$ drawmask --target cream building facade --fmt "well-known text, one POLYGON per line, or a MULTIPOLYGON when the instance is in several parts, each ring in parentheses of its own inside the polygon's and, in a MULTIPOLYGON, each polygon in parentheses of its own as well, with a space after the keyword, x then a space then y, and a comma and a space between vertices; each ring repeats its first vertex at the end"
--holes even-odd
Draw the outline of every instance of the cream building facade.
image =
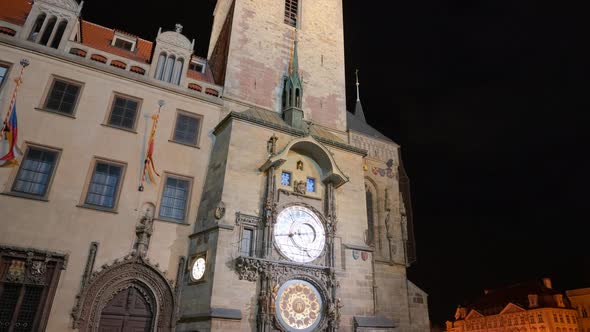
MULTIPOLYGON (((340 0, 308 1, 218 0, 207 60, 193 54, 194 42, 182 34, 182 26, 159 30, 155 43, 81 19, 82 4, 71 0, 9 0, 0 5, 0 115, 4 118, 9 108, 18 116, 19 167, 0 167, 0 331, 396 331, 428 331, 427 294, 407 279, 406 270, 415 259, 409 184, 400 156, 399 146, 367 124, 359 99, 354 113, 346 112, 342 7, 340 0), (155 122, 152 158, 146 159, 155 122), (156 176, 151 182, 145 171, 146 164, 156 176)), ((8 140, 1 140, 0 155, 8 152, 8 140)), ((7 125, 6 138, 15 131, 7 125)))
POLYGON ((567 290, 566 294, 572 305, 577 311, 578 316, 579 330, 581 332, 590 332, 590 319, 589 315, 590 309, 590 288, 581 288, 579 289, 567 290))
POLYGON ((508 332, 578 332, 578 317, 576 311, 566 297, 560 292, 552 288, 552 284, 549 278, 525 282, 498 289, 484 291, 484 295, 464 307, 459 307, 455 313, 454 320, 446 322, 446 331, 453 332, 473 331, 508 332))

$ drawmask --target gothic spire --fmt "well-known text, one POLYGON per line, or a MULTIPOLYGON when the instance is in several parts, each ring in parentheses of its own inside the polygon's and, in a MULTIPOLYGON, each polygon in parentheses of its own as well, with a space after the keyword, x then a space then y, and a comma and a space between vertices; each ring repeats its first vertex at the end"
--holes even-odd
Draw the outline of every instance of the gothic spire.
POLYGON ((355 111, 354 113, 357 118, 366 123, 366 121, 360 99, 360 92, 359 85, 360 85, 358 77, 358 68, 355 73, 356 75, 356 82, 357 98, 356 102, 355 111))
POLYGON ((297 30, 295 30, 294 35, 293 53, 290 65, 290 76, 299 76, 298 55, 298 37, 297 30))

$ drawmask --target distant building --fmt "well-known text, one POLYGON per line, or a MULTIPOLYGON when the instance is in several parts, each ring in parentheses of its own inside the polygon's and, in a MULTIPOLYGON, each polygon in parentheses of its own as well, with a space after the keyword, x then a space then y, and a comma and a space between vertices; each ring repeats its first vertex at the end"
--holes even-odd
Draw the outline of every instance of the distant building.
POLYGON ((590 288, 580 288, 582 289, 567 290, 566 294, 571 304, 577 311, 579 319, 579 332, 590 332, 590 320, 589 316, 590 308, 590 288))
POLYGON ((457 308, 453 321, 447 321, 446 332, 476 331, 497 332, 579 332, 577 313, 567 298, 560 292, 553 289, 550 278, 520 283, 493 290, 485 290, 484 295, 476 299, 467 306, 457 308))

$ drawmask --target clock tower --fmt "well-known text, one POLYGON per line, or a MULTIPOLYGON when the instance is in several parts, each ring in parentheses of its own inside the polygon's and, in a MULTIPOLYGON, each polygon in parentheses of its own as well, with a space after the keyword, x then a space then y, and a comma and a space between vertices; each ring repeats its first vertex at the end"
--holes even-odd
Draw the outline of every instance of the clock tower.
POLYGON ((223 118, 213 131, 214 141, 194 230, 189 239, 188 261, 179 291, 178 331, 284 331, 288 332, 390 330, 421 331, 426 329, 412 329, 409 293, 417 291, 406 281, 405 270, 408 264, 404 240, 408 238, 402 214, 407 207, 400 195, 398 146, 389 140, 380 141, 366 135, 367 125, 350 128, 358 119, 345 110, 344 55, 341 0, 217 0, 208 61, 216 81, 223 86, 223 118), (373 167, 388 167, 382 177, 371 181, 373 167), (387 149, 387 153, 375 156, 376 147, 387 149), (367 183, 374 183, 370 197, 367 183))

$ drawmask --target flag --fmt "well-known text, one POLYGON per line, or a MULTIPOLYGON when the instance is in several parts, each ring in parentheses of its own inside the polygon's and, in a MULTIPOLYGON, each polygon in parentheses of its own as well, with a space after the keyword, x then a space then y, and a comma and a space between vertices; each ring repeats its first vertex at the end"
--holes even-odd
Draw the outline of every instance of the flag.
POLYGON ((21 155, 21 153, 17 146, 18 130, 17 120, 16 105, 16 101, 12 104, 12 109, 9 116, 5 121, 3 126, 2 131, 4 138, 8 143, 9 148, 6 154, 0 158, 0 166, 4 167, 9 166, 14 166, 18 165, 17 157, 21 155))
POLYGON ((148 142, 148 146, 144 163, 144 167, 143 172, 142 181, 148 181, 152 183, 156 182, 155 176, 161 177, 156 170, 154 165, 153 156, 155 140, 155 135, 158 122, 159 118, 159 111, 158 114, 152 116, 153 123, 152 126, 148 142))

